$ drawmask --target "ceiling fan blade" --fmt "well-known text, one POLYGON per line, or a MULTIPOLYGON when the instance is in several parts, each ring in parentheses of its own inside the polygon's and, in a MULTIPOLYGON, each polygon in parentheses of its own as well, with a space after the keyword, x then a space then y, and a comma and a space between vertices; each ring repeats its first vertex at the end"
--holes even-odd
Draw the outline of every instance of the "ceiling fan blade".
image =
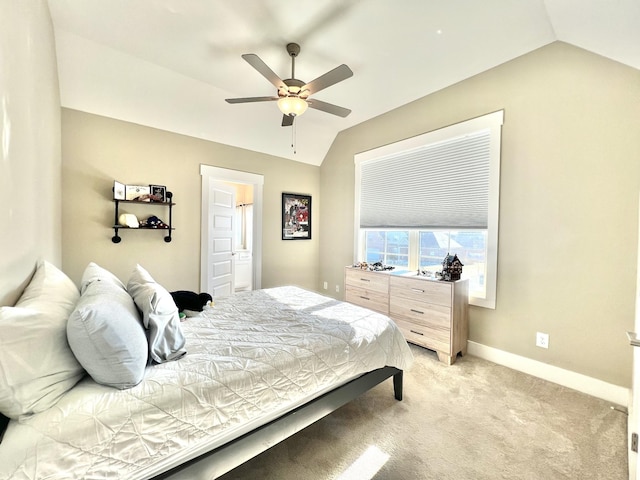
POLYGON ((308 91, 310 95, 353 76, 353 73, 347 65, 343 64, 313 80, 304 86, 303 89, 308 91))
POLYGON ((332 104, 315 99, 310 99, 306 101, 308 102, 309 107, 342 117, 347 117, 352 111, 349 109, 332 104))
POLYGON ((271 96, 267 97, 254 97, 238 98, 234 98, 226 99, 226 102, 233 104, 240 103, 263 102, 264 101, 275 101, 279 99, 279 97, 271 96))
POLYGON ((295 116, 291 115, 285 115, 287 114, 283 115, 282 124, 283 127, 290 126, 292 126, 294 122, 295 116))
POLYGON ((261 74, 278 89, 286 86, 279 76, 272 71, 269 66, 268 66, 255 54, 243 54, 242 57, 244 59, 261 74))

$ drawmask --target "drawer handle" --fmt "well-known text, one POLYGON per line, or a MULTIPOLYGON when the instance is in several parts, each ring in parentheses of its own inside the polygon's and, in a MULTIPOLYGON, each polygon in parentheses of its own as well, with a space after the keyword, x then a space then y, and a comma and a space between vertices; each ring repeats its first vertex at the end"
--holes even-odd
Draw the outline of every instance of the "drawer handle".
POLYGON ((421 289, 412 288, 412 291, 419 293, 425 293, 425 291, 421 289))
POLYGON ((421 311, 415 309, 411 309, 412 312, 420 314, 425 314, 423 313, 425 312, 421 311))
POLYGON ((360 278, 360 280, 365 282, 369 282, 372 280, 364 278, 360 278))
POLYGON ((418 335, 424 336, 424 333, 413 330, 410 330, 410 332, 418 335))
POLYGON ((365 300, 370 300, 370 299, 369 297, 361 296, 359 297, 365 300))

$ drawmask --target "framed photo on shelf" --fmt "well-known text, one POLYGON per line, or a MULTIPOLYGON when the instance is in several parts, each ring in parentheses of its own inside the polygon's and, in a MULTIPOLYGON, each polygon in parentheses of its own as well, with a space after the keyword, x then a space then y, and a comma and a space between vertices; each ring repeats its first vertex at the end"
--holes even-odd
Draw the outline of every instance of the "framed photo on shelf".
POLYGON ((126 200, 143 201, 149 202, 150 188, 149 186, 133 185, 126 185, 126 200))
POLYGON ((125 200, 126 198, 126 185, 123 184, 117 181, 114 181, 113 194, 114 201, 115 200, 125 200))
POLYGON ((282 240, 307 240, 311 239, 312 231, 311 205, 312 197, 308 195, 288 193, 282 193, 282 240))
POLYGON ((166 186, 160 185, 150 185, 150 197, 152 202, 167 202, 166 186))

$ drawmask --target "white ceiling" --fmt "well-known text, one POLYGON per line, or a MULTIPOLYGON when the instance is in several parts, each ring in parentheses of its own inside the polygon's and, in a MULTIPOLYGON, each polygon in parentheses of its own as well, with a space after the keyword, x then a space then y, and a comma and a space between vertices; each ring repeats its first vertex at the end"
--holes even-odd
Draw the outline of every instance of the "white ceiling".
POLYGON ((300 0, 290 3, 272 0, 48 0, 55 29, 62 105, 72 108, 320 166, 338 132, 538 48, 558 39, 640 69, 640 0, 300 0), (292 41, 300 44, 302 49, 296 61, 296 77, 307 82, 345 62, 353 71, 355 76, 317 93, 317 99, 352 109, 351 115, 343 119, 311 108, 295 121, 297 153, 291 148, 292 127, 280 127, 282 116, 274 102, 229 105, 224 98, 276 95, 275 87, 240 57, 244 53, 255 53, 282 78, 289 78, 291 65, 285 46, 292 41))

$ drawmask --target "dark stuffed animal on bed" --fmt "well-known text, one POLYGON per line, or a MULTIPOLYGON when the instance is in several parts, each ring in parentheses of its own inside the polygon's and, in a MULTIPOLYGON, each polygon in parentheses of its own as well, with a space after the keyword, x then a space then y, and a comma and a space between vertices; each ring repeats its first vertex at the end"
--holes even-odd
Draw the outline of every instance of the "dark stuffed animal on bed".
POLYGON ((197 293, 189 291, 173 291, 175 292, 170 292, 176 305, 178 308, 179 312, 184 312, 186 316, 194 316, 189 314, 192 312, 196 313, 203 311, 204 307, 212 301, 212 296, 207 293, 197 293))

